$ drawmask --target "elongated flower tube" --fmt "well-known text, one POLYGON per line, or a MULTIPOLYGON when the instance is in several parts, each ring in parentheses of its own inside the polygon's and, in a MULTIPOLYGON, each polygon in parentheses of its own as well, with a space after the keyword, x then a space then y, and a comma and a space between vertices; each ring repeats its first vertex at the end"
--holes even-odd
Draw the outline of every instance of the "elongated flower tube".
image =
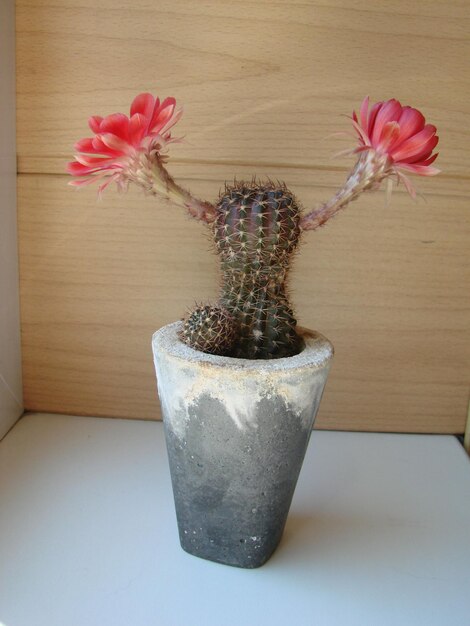
POLYGON ((180 206, 184 206, 192 216, 206 222, 212 222, 216 214, 212 204, 197 199, 175 182, 164 166, 168 158, 167 153, 169 144, 180 140, 172 137, 171 130, 183 114, 181 110, 176 110, 176 102, 174 98, 166 98, 163 102, 148 93, 142 93, 135 98, 131 104, 129 117, 121 113, 110 114, 106 117, 92 116, 89 120, 89 126, 95 137, 82 139, 75 144, 76 155, 74 161, 67 164, 67 171, 75 178, 69 183, 77 187, 100 181, 99 194, 114 180, 120 190, 126 190, 130 182, 135 183, 150 194, 163 197, 180 206))
POLYGON ((340 210, 364 191, 378 188, 384 179, 393 176, 403 183, 411 196, 415 197, 416 193, 410 181, 404 172, 408 172, 424 176, 433 176, 441 171, 431 165, 439 155, 432 153, 438 142, 435 125, 425 124, 425 119, 421 112, 409 106, 402 106, 399 101, 394 99, 374 104, 369 111, 369 99, 367 96, 362 103, 359 117, 353 111, 352 124, 359 137, 359 145, 349 152, 359 154, 356 164, 343 187, 327 202, 302 217, 301 228, 305 230, 313 230, 321 226, 340 210))

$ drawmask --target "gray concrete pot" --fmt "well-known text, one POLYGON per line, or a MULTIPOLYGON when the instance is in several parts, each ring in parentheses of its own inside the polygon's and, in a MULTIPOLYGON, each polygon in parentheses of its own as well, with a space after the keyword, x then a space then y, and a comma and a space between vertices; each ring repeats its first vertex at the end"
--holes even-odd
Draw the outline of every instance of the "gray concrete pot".
POLYGON ((220 563, 247 568, 258 567, 267 561, 280 541, 292 498, 328 373, 333 354, 333 347, 327 339, 315 332, 302 330, 306 348, 297 356, 272 360, 250 360, 216 356, 196 351, 182 343, 177 336, 178 322, 164 327, 155 333, 152 341, 160 400, 162 409, 181 546, 191 554, 220 563))

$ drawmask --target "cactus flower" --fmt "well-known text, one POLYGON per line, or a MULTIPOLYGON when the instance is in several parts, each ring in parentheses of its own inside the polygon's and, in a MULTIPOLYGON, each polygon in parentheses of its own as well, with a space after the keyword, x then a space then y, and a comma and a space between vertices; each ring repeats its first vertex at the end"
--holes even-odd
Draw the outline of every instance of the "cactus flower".
POLYGON ((121 113, 115 113, 105 117, 95 116, 90 117, 88 123, 95 136, 78 141, 75 145, 75 161, 67 163, 67 172, 75 177, 69 184, 80 187, 98 181, 104 181, 99 187, 100 194, 111 182, 115 181, 120 190, 126 190, 130 181, 136 184, 149 194, 162 197, 186 208, 192 216, 206 222, 213 221, 214 208, 212 204, 199 200, 175 182, 165 168, 168 144, 179 140, 171 136, 170 130, 182 116, 182 110, 176 110, 176 101, 171 96, 162 101, 148 93, 141 93, 132 101, 129 117, 121 113))
POLYGON ((352 117, 354 127, 358 134, 360 145, 356 152, 373 150, 379 155, 387 158, 390 166, 400 177, 402 170, 425 176, 433 176, 441 171, 431 165, 437 157, 439 153, 431 154, 438 142, 435 125, 425 123, 425 119, 421 112, 409 106, 402 106, 399 101, 394 99, 374 104, 369 111, 369 100, 367 96, 362 102, 359 118, 354 111, 352 117))
POLYGON ((441 171, 431 165, 439 155, 432 153, 438 142, 435 125, 425 124, 425 119, 421 112, 409 106, 403 106, 396 99, 375 103, 369 111, 369 97, 365 97, 361 105, 359 117, 353 111, 352 122, 359 138, 359 146, 347 152, 360 154, 357 162, 342 188, 327 202, 302 217, 301 226, 304 230, 314 230, 323 225, 341 209, 357 198, 362 192, 378 188, 384 179, 394 176, 404 184, 409 194, 414 198, 416 192, 404 171, 424 176, 433 176, 441 171))
POLYGON ((76 177, 70 184, 80 186, 100 180, 104 180, 99 189, 101 191, 114 180, 122 190, 127 188, 128 183, 136 177, 143 164, 142 158, 151 159, 153 154, 162 155, 170 142, 175 141, 171 136, 170 130, 180 118, 182 111, 175 111, 176 102, 174 98, 166 98, 163 102, 147 93, 142 93, 135 98, 131 104, 129 117, 121 113, 112 114, 105 117, 93 116, 89 119, 89 126, 95 136, 78 141, 75 145, 75 161, 67 164, 67 172, 76 177))

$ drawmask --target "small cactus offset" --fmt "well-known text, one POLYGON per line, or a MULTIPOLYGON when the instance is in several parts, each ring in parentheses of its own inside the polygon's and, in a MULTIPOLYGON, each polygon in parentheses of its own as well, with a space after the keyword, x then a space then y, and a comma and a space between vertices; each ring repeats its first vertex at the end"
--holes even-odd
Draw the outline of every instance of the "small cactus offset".
POLYGON ((297 324, 287 293, 287 280, 291 261, 303 231, 318 229, 364 191, 377 189, 385 179, 401 182, 414 199, 416 193, 407 175, 411 173, 431 177, 439 172, 432 164, 438 155, 432 152, 438 143, 435 126, 426 123, 422 113, 393 99, 376 103, 370 109, 368 96, 363 101, 358 115, 353 111, 351 122, 358 136, 358 145, 349 152, 357 155, 357 160, 343 187, 326 202, 305 213, 284 183, 238 182, 226 187, 216 203, 199 200, 175 181, 166 169, 168 144, 177 141, 170 132, 181 116, 174 98, 159 99, 146 92, 137 96, 132 103, 129 116, 118 113, 105 117, 93 116, 88 121, 94 136, 77 142, 75 161, 68 164, 67 170, 74 178, 70 184, 80 187, 94 181, 100 181, 100 193, 113 181, 124 191, 132 181, 147 193, 184 207, 192 217, 208 225, 212 230, 216 251, 220 259, 222 282, 219 303, 197 306, 182 322, 179 338, 195 349, 224 356, 254 359, 269 359, 293 356, 302 350, 303 342, 296 329, 297 324))
POLYGON ((235 343, 238 337, 238 333, 237 322, 227 309, 220 305, 216 304, 197 305, 182 321, 182 325, 178 333, 180 339, 191 347, 197 350, 208 353, 217 354, 223 356, 228 355, 233 351, 235 343))

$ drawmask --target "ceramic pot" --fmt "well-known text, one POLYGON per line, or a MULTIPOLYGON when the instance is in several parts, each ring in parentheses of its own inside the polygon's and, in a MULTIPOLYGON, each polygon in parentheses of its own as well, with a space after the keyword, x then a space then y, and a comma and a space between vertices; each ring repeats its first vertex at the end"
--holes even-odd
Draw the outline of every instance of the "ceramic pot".
POLYGON ((269 360, 250 360, 211 355, 194 350, 179 340, 177 334, 180 321, 164 327, 155 333, 152 341, 181 546, 189 553, 210 560, 238 567, 255 568, 266 562, 280 541, 295 488, 327 377, 333 354, 332 344, 317 332, 300 329, 306 346, 301 353, 292 357, 269 360))

